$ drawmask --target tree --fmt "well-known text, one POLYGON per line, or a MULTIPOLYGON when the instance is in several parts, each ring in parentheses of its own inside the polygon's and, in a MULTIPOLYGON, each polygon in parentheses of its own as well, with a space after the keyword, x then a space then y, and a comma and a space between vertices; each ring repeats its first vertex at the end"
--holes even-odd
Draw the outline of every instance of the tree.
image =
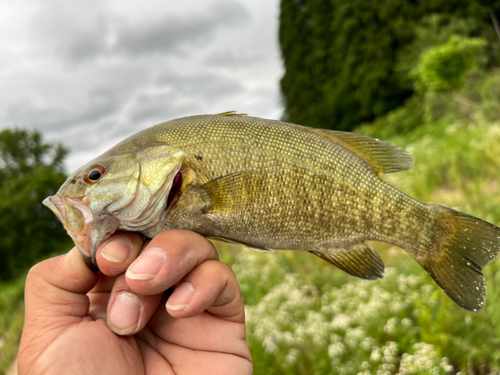
POLYGON ((281 6, 279 38, 286 72, 281 81, 281 86, 285 108, 284 120, 306 125, 344 130, 350 130, 361 123, 369 121, 398 107, 413 94, 414 88, 410 73, 415 67, 422 52, 431 47, 446 43, 452 35, 467 37, 478 37, 488 41, 486 66, 499 65, 498 57, 500 49, 488 7, 478 1, 446 0, 403 1, 391 0, 374 1, 358 0, 281 0, 281 6))
POLYGON ((60 144, 45 143, 37 130, 31 131, 19 129, 7 129, 0 132, 0 260, 0 280, 7 280, 17 276, 42 257, 68 247, 72 243, 63 227, 50 210, 43 207, 41 203, 44 198, 55 193, 66 178, 62 162, 69 151, 60 144))

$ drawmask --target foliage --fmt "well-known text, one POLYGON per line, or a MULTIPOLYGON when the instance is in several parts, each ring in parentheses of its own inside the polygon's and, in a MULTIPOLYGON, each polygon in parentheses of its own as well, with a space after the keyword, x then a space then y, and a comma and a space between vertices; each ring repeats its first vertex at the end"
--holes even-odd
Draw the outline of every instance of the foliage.
POLYGON ((445 44, 430 48, 423 53, 417 66, 414 71, 416 78, 416 89, 421 92, 451 91, 459 89, 463 86, 466 76, 474 65, 476 54, 478 49, 486 46, 487 42, 483 39, 477 38, 464 38, 454 35, 445 44))
POLYGON ((62 146, 44 142, 39 132, 17 129, 7 129, 0 132, 0 256, 2 260, 0 264, 0 280, 8 280, 21 274, 40 257, 69 246, 67 234, 51 211, 42 206, 41 201, 48 196, 54 194, 66 178, 63 168, 63 160, 68 151, 62 146))
POLYGON ((413 92, 413 81, 409 73, 415 68, 423 51, 447 42, 452 35, 481 38, 489 42, 483 57, 483 66, 488 67, 499 64, 500 46, 486 6, 476 1, 440 0, 414 2, 389 0, 375 2, 344 0, 331 1, 321 0, 281 0, 281 9, 279 38, 286 72, 281 81, 281 86, 285 108, 285 120, 305 125, 345 130, 349 130, 364 121, 370 121, 400 106, 413 92))
POLYGON ((0 284, 0 374, 4 374, 14 360, 17 354, 17 348, 19 344, 19 340, 23 325, 24 319, 24 308, 23 299, 25 275, 23 275, 17 279, 8 283, 0 284))

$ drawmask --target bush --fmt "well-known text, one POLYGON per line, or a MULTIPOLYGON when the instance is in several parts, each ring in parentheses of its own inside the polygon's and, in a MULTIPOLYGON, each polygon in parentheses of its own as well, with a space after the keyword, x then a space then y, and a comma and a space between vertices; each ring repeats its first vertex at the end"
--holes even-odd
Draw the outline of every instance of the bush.
POLYGON ((484 48, 487 44, 486 40, 478 38, 464 38, 454 34, 445 44, 433 47, 422 53, 418 64, 413 73, 416 79, 415 85, 417 90, 422 93, 458 90, 463 86, 466 76, 475 65, 477 52, 480 48, 484 48))

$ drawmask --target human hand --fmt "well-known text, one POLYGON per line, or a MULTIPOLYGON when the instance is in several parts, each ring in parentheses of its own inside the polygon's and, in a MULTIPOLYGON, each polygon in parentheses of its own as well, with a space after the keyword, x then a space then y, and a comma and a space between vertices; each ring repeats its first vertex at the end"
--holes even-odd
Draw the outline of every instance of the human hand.
POLYGON ((230 267, 218 261, 218 255, 213 245, 203 237, 195 233, 181 230, 169 230, 158 235, 141 251, 144 244, 141 236, 136 233, 117 233, 97 250, 97 262, 101 271, 97 275, 89 269, 75 247, 66 255, 49 259, 36 265, 30 270, 26 283, 26 318, 18 358, 19 374, 148 374, 252 374, 251 356, 245 340, 244 307, 237 281, 230 267), (165 291, 173 287, 175 292, 169 296, 165 291))

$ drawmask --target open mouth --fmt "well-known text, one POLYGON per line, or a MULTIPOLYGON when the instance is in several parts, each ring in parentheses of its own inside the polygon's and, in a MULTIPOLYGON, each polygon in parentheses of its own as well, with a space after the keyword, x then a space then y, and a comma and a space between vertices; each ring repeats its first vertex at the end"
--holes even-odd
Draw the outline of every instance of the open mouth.
POLYGON ((56 195, 46 198, 42 203, 51 209, 62 223, 64 227, 72 238, 81 252, 90 257, 88 231, 91 223, 93 222, 93 217, 85 198, 81 199, 73 198, 66 198, 56 194, 56 195))

